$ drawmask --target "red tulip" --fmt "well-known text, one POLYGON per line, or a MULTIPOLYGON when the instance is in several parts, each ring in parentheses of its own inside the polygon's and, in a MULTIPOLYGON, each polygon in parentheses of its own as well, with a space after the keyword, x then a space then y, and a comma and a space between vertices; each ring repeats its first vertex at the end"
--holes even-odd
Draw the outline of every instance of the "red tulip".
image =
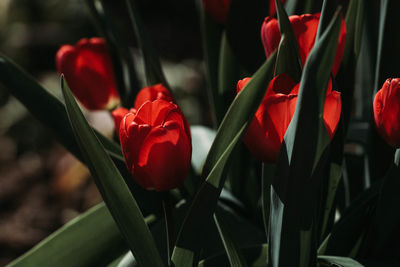
MULTIPOLYGON (((320 17, 320 13, 312 15, 310 14, 300 15, 302 16, 294 15, 289 17, 296 39, 298 43, 301 61, 303 66, 314 44, 317 32, 320 17)), ((269 57, 273 51, 278 48, 281 37, 277 18, 266 17, 261 30, 261 36, 265 51, 266 56, 269 57)), ((336 75, 339 69, 345 46, 346 30, 346 25, 344 19, 342 19, 341 29, 335 59, 332 70, 333 75, 336 75)))
POLYGON ((82 104, 88 109, 92 110, 109 109, 117 105, 121 101, 118 94, 110 57, 109 57, 104 39, 100 38, 92 38, 88 39, 84 38, 79 41, 75 46, 69 45, 65 45, 61 46, 56 55, 56 65, 59 73, 63 73, 70 88, 73 93, 82 104))
POLYGON ((163 99, 169 102, 174 102, 173 96, 167 88, 160 83, 155 85, 142 88, 137 95, 135 100, 134 107, 130 111, 123 107, 118 108, 112 111, 112 114, 116 131, 118 132, 120 123, 125 115, 129 112, 134 113, 141 107, 141 105, 148 101, 153 101, 157 99, 163 99))
POLYGON ((385 141, 392 146, 396 148, 400 148, 400 78, 388 78, 384 83, 381 89, 377 93, 373 103, 374 117, 376 128, 378 132, 385 141))
MULTIPOLYGON (((263 100, 255 114, 244 137, 244 141, 249 150, 255 157, 264 162, 275 162, 277 158, 284 136, 295 111, 300 83, 296 84, 288 74, 282 74, 275 77, 270 83, 263 100)), ((341 102, 340 93, 332 90, 332 84, 330 80, 328 87, 324 107, 323 118, 325 126, 330 138, 332 138, 337 128, 340 117, 341 107, 341 102)), ((246 78, 238 82, 237 87, 237 92, 243 89, 251 78, 246 78)))
POLYGON ((137 112, 133 109, 125 115, 120 124, 119 134, 122 150, 128 169, 137 183, 147 189, 153 189, 157 191, 164 191, 175 188, 181 184, 185 179, 189 169, 191 160, 191 143, 190 130, 187 122, 179 108, 176 104, 161 99, 157 99, 153 101, 148 101, 141 105, 137 112))
POLYGON ((213 19, 219 23, 224 24, 225 24, 229 10, 231 0, 202 0, 204 8, 207 12, 213 19))

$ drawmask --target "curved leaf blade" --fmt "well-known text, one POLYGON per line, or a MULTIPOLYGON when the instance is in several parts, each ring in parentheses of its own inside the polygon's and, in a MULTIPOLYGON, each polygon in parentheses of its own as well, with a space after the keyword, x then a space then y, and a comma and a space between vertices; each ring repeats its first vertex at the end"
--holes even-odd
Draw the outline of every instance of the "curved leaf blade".
POLYGON ((125 246, 124 241, 116 225, 104 203, 100 203, 83 214, 72 220, 20 257, 9 264, 8 267, 39 266, 57 266, 61 267, 78 266, 93 266, 99 264, 105 255, 114 249, 120 246, 120 252, 125 250, 125 246))
MULTIPOLYGON (((0 82, 7 87, 11 94, 15 97, 38 119, 53 131, 59 142, 78 158, 82 159, 81 153, 75 140, 71 126, 69 125, 68 118, 64 105, 56 98, 48 92, 37 82, 33 78, 14 63, 3 55, 0 54, 0 82)), ((111 141, 95 130, 96 135, 99 139, 109 154, 114 160, 124 164, 124 162, 120 147, 116 143, 111 141)))
POLYGON ((145 222, 142 214, 135 200, 124 181, 118 170, 105 151, 103 147, 88 124, 75 101, 64 79, 62 79, 61 85, 66 104, 67 113, 79 146, 91 172, 97 186, 104 200, 121 232, 124 236, 138 263, 143 266, 164 266, 151 234, 145 222))

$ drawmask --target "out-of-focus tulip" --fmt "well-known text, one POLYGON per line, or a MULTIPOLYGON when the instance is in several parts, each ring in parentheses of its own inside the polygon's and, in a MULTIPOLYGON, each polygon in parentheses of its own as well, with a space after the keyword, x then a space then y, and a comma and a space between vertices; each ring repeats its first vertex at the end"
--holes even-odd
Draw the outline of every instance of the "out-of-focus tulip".
POLYGON ((65 45, 61 46, 56 55, 56 66, 59 73, 63 73, 68 84, 71 90, 78 100, 88 109, 93 110, 110 109, 118 104, 120 100, 117 90, 110 57, 108 53, 104 39, 100 38, 92 38, 88 39, 84 38, 79 41, 75 46, 69 45, 65 45))
POLYGON ((135 109, 139 109, 141 105, 147 101, 153 101, 157 99, 163 99, 170 102, 174 102, 173 96, 170 92, 165 86, 160 83, 155 85, 142 88, 137 95, 135 100, 134 107, 135 109))
MULTIPOLYGON (((299 49, 302 65, 304 66, 309 53, 314 45, 320 17, 320 13, 315 14, 295 15, 289 17, 299 49)), ((278 48, 281 36, 277 19, 272 17, 266 17, 262 26, 261 32, 261 36, 267 58, 271 55, 272 52, 278 48)), ((339 69, 343 54, 345 45, 346 33, 346 25, 344 19, 342 18, 341 27, 335 59, 332 69, 333 75, 336 75, 339 69)))
MULTIPOLYGON (((249 150, 255 157, 264 162, 275 162, 277 158, 284 136, 295 111, 300 83, 296 84, 288 74, 282 74, 275 77, 270 83, 264 98, 248 128, 244 137, 244 141, 249 150)), ((323 115, 323 119, 325 126, 330 138, 332 138, 337 128, 340 117, 341 109, 341 98, 339 92, 332 90, 332 83, 330 81, 327 89, 323 115)), ((237 87, 237 92, 243 89, 251 78, 246 78, 238 82, 237 87)))
POLYGON ((166 191, 177 187, 183 182, 187 175, 190 166, 191 158, 191 139, 189 126, 184 116, 179 108, 176 104, 161 99, 157 99, 153 101, 146 101, 137 111, 133 109, 125 115, 121 122, 120 127, 119 134, 122 150, 128 169, 137 183, 147 189, 153 189, 157 191, 166 191))
POLYGON ((231 0, 202 0, 204 8, 209 15, 216 21, 221 24, 225 24, 229 10, 231 0))
POLYGON ((374 115, 374 119, 377 131, 386 142, 392 146, 396 148, 400 148, 400 78, 388 78, 384 83, 381 89, 377 93, 374 99, 373 106, 374 115))

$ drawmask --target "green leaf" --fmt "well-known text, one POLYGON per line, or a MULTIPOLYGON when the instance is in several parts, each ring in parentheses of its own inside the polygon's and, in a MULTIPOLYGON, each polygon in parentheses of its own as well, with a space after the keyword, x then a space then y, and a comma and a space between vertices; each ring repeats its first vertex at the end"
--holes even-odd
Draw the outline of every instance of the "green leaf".
POLYGON ((218 78, 220 50, 222 34, 222 27, 213 20, 207 13, 204 9, 202 4, 198 4, 201 23, 201 29, 203 46, 203 50, 205 61, 207 82, 208 80, 207 92, 212 111, 213 118, 215 127, 219 127, 218 126, 222 120, 224 107, 223 106, 223 100, 218 92, 219 83, 218 78))
POLYGON ((142 52, 145 66, 145 71, 147 82, 149 86, 154 85, 160 83, 164 84, 167 88, 169 87, 166 79, 163 73, 161 65, 158 56, 153 48, 150 41, 147 36, 140 16, 136 5, 134 0, 126 0, 126 2, 131 20, 139 46, 142 52))
POLYGON ((327 159, 327 150, 330 140, 322 120, 326 91, 336 51, 341 22, 338 11, 335 16, 321 37, 316 42, 308 57, 307 61, 303 70, 295 112, 287 130, 281 148, 276 170, 277 171, 273 180, 273 194, 271 198, 270 233, 270 252, 272 267, 279 266, 310 266, 316 261, 316 225, 315 216, 320 196, 319 191, 327 159), (310 242, 304 242, 301 247, 301 233, 311 229, 310 242), (304 251, 310 255, 300 254, 304 251))
POLYGON ((119 228, 126 240, 138 263, 143 266, 164 266, 156 247, 150 231, 145 222, 142 214, 136 202, 120 174, 118 170, 105 151, 103 147, 88 124, 75 101, 63 78, 61 84, 66 104, 67 113, 78 143, 97 186, 104 200, 119 228))
MULTIPOLYGON (((85 0, 86 3, 91 13, 99 32, 105 37, 109 50, 112 61, 116 83, 121 100, 123 106, 129 109, 133 106, 135 97, 140 88, 137 76, 132 49, 132 45, 129 41, 129 36, 116 25, 119 22, 115 19, 125 16, 128 17, 127 12, 112 13, 111 2, 102 0, 85 0)), ((133 32, 132 27, 129 32, 133 32)))
POLYGON ((292 26, 280 0, 275 0, 277 8, 277 15, 279 24, 279 28, 281 33, 281 40, 278 48, 277 59, 275 68, 275 72, 274 76, 285 73, 288 73, 290 76, 296 83, 300 81, 302 69, 302 65, 297 40, 296 40, 292 26))
MULTIPOLYGON (((341 216, 340 220, 335 224, 330 234, 322 244, 324 248, 320 247, 320 253, 331 255, 349 256, 353 249, 357 244, 359 240, 367 230, 370 224, 372 214, 371 211, 376 204, 379 192, 382 185, 382 180, 374 183, 371 187, 356 198, 341 216)), ((358 251, 354 252, 358 254, 358 251)))
POLYGON ((231 267, 234 267, 247 266, 247 264, 241 252, 239 247, 237 245, 232 239, 231 235, 226 227, 223 217, 219 215, 218 210, 214 215, 214 220, 218 229, 219 233, 224 245, 225 250, 227 254, 231 267))
POLYGON ((318 256, 318 260, 322 267, 323 266, 327 266, 346 267, 362 267, 365 265, 363 265, 351 258, 346 257, 330 256, 318 256))
POLYGON ((220 96, 224 96, 224 94, 234 91, 237 80, 238 64, 232 48, 231 48, 226 36, 225 31, 222 36, 220 52, 219 58, 218 77, 218 92, 220 96))
POLYGON ((62 267, 77 266, 95 266, 104 262, 104 256, 112 254, 113 251, 117 253, 125 250, 125 243, 116 225, 104 203, 100 203, 88 211, 76 218, 72 220, 20 257, 9 264, 8 267, 37 266, 57 266, 62 267))
POLYGON ((330 171, 328 181, 328 190, 326 198, 325 206, 322 218, 321 236, 325 234, 328 223, 328 220, 333 207, 337 189, 341 178, 342 173, 341 172, 341 166, 337 164, 331 162, 330 167, 330 171))
POLYGON ((262 100, 272 76, 272 70, 276 55, 274 53, 255 74, 246 86, 242 89, 233 102, 225 115, 224 119, 218 129, 217 134, 211 147, 203 168, 203 180, 207 177, 213 167, 219 159, 238 132, 244 125, 247 125, 249 118, 252 117, 262 100))
POLYGON ((275 58, 275 53, 254 75, 250 82, 243 88, 232 103, 219 128, 215 139, 208 155, 203 171, 203 177, 205 177, 186 214, 177 239, 175 248, 172 256, 172 260, 176 266, 189 266, 196 265, 201 242, 197 241, 204 237, 203 232, 205 227, 210 221, 226 178, 223 174, 226 164, 232 151, 244 133, 251 119, 262 100, 272 75, 273 65, 275 58), (192 259, 194 261, 184 263, 182 260, 183 257, 192 259))
MULTIPOLYGON (((11 94, 19 100, 34 116, 51 129, 61 144, 78 158, 82 160, 82 156, 73 134, 64 105, 59 100, 49 93, 38 83, 32 77, 3 55, 0 54, 0 82, 9 90, 11 94)), ((119 145, 105 137, 101 134, 94 130, 97 136, 106 150, 108 154, 112 157, 114 161, 124 165, 124 160, 122 156, 121 150, 119 145)))
MULTIPOLYGON (((255 245, 243 248, 242 249, 244 257, 251 267, 263 267, 267 266, 267 260, 268 256, 266 252, 268 251, 268 244, 261 244, 259 245, 255 245)), ((205 260, 200 261, 198 267, 205 267, 224 266, 228 266, 229 262, 225 254, 220 254, 209 258, 203 259, 205 260)))
POLYGON ((275 164, 269 164, 263 163, 262 166, 262 170, 261 191, 262 211, 264 227, 267 238, 269 235, 269 224, 268 226, 269 221, 270 211, 270 204, 271 188, 272 180, 275 170, 275 164))

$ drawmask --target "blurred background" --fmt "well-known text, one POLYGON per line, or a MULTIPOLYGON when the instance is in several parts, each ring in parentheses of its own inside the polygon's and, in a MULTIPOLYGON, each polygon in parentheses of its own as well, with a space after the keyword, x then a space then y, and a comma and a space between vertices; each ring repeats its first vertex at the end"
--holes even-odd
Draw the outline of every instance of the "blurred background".
MULTIPOLYGON (((38 121, 15 99, 6 90, 0 83, 0 266, 3 266, 23 253, 71 219, 102 200, 85 166, 78 161, 59 144, 45 126, 38 121)), ((51 93, 60 98, 59 76, 55 69, 54 57, 61 44, 74 44, 83 37, 99 36, 84 0, 71 0, 67 1, 55 0, 0 0, 0 52, 10 58, 38 80, 51 93)), ((161 57, 165 73, 179 104, 191 125, 198 124, 211 125, 207 96, 205 92, 205 82, 201 38, 195 0, 157 1, 148 1, 142 0, 137 2, 150 38, 161 57)), ((97 129, 112 138, 114 132, 112 120, 107 112, 85 112, 87 118, 97 129)), ((118 27, 124 29, 129 22, 125 9, 113 1, 114 14, 118 14, 118 27)), ((137 51, 131 51, 135 54, 139 79, 143 71, 140 55, 137 51)), ((126 38, 134 43, 135 39, 127 34, 126 38)))

